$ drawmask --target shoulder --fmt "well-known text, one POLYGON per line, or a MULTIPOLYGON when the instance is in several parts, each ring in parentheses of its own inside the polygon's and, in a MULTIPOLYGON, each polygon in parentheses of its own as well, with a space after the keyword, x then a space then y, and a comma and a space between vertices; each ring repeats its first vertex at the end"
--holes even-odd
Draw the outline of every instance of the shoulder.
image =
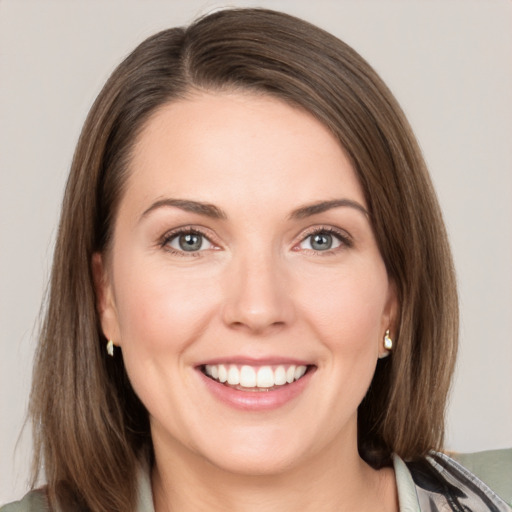
POLYGON ((21 500, 0 507, 0 512, 47 512, 50 510, 48 506, 44 490, 35 490, 30 492, 21 500))
POLYGON ((493 450, 472 453, 465 453, 463 454, 455 453, 449 455, 484 482, 509 504, 512 505, 512 448, 507 449, 493 450))
MULTIPOLYGON (((438 510, 472 511, 511 512, 512 510, 493 490, 467 469, 451 458, 441 453, 431 453, 427 458, 423 460, 406 463, 414 481, 418 497, 422 510, 438 510), (439 508, 431 508, 434 504, 439 508)), ((508 487, 510 488, 510 477, 508 487)), ((508 472, 510 476, 510 467, 508 472)))
MULTIPOLYGON (((89 510, 87 506, 79 504, 70 494, 66 505, 60 504, 54 508, 50 509, 47 497, 46 488, 43 488, 30 491, 19 501, 0 506, 0 512, 86 512, 89 510)), ((154 512, 152 491, 150 473, 150 465, 149 460, 142 459, 139 464, 137 477, 138 493, 138 500, 136 510, 139 512, 154 512)))

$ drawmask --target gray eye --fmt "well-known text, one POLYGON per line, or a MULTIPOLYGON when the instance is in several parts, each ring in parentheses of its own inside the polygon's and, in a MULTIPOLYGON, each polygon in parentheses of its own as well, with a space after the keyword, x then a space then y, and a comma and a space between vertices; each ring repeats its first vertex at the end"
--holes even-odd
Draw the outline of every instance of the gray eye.
POLYGON ((185 252, 195 252, 211 248, 212 245, 206 237, 199 233, 183 233, 178 235, 177 235, 169 242, 169 246, 177 250, 185 252))
POLYGON ((193 234, 184 234, 179 237, 179 245, 182 250, 187 251, 196 251, 200 249, 202 245, 203 241, 203 237, 201 235, 193 234))
POLYGON ((331 248, 333 244, 333 239, 332 235, 325 233, 317 233, 319 234, 312 235, 310 244, 312 249, 320 251, 327 250, 331 248))
POLYGON ((335 235, 325 231, 320 231, 306 237, 300 244, 301 249, 313 250, 319 252, 326 251, 337 248, 341 246, 342 242, 339 237, 335 235))

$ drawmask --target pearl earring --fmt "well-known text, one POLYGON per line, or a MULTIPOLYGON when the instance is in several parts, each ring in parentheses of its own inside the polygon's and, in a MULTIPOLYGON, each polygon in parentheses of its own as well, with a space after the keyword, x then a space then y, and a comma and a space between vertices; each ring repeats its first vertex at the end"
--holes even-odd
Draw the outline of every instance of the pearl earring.
POLYGON ((390 337, 390 333, 389 329, 385 331, 384 340, 384 348, 387 349, 383 353, 379 355, 379 359, 382 359, 388 357, 393 347, 393 342, 391 338, 390 337))
POLYGON ((384 346, 388 351, 392 349, 393 347, 393 342, 389 335, 390 333, 389 329, 387 329, 384 338, 384 346))
POLYGON ((112 340, 109 340, 107 343, 106 348, 108 355, 112 357, 114 356, 114 344, 112 340))

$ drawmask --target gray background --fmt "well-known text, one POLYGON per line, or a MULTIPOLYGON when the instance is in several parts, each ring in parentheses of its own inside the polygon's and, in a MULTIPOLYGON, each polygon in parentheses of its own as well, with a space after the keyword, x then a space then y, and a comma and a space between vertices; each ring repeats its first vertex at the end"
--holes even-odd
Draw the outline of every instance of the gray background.
MULTIPOLYGON (((512 81, 512 3, 507 0, 446 0, 276 1, 232 1, 229 5, 259 5, 283 10, 307 19, 338 35, 358 50, 377 69, 401 103, 416 132, 435 182, 452 242, 459 280, 462 314, 461 351, 448 416, 447 449, 469 452, 512 445, 512 81)), ((226 3, 206 1, 96 1, 0 0, 0 481, 0 503, 19 497, 25 491, 30 454, 30 428, 20 438, 28 396, 38 313, 49 269, 61 195, 76 140, 89 106, 113 67, 142 39, 160 29, 190 22, 194 17, 226 3)))

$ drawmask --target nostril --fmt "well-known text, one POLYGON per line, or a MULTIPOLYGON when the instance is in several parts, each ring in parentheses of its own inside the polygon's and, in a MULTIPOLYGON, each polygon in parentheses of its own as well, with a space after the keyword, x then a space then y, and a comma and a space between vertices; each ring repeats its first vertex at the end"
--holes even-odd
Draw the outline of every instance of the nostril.
POLYGON ((242 330, 256 334, 267 334, 273 332, 282 328, 286 326, 286 322, 280 321, 266 321, 263 319, 259 319, 251 318, 244 321, 237 321, 229 323, 229 327, 236 330, 242 330))

